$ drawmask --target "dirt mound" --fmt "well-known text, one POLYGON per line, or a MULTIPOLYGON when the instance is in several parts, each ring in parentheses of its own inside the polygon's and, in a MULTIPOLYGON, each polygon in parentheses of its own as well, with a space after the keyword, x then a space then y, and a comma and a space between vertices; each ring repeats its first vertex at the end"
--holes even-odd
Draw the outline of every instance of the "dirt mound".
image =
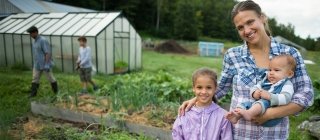
POLYGON ((172 53, 187 54, 190 52, 184 48, 177 43, 177 42, 173 40, 168 40, 170 41, 167 41, 156 46, 154 50, 161 53, 172 53))

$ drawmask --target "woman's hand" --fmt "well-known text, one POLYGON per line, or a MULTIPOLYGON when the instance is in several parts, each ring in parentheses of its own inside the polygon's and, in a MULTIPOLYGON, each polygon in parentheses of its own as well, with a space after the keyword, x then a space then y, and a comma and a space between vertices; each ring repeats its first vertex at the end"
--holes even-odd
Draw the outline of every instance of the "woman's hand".
POLYGON ((195 97, 191 99, 183 102, 183 103, 179 108, 178 112, 179 116, 183 116, 187 110, 188 111, 196 102, 196 97, 195 97))

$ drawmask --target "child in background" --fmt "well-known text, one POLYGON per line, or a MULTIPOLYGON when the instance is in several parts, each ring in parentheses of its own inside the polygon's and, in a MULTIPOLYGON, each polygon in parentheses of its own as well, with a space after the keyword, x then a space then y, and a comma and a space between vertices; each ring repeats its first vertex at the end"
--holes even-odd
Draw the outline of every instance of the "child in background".
POLYGON ((91 50, 89 46, 86 45, 87 41, 86 37, 82 36, 81 35, 78 39, 80 45, 78 58, 77 61, 77 68, 79 71, 80 78, 82 86, 81 94, 89 93, 87 89, 88 83, 92 84, 94 91, 98 90, 98 86, 95 83, 91 78, 92 65, 91 58, 91 50))
POLYGON ((196 97, 197 101, 195 105, 187 112, 186 112, 184 116, 178 116, 174 123, 172 131, 172 135, 174 140, 198 140, 202 139, 209 140, 232 140, 232 126, 230 122, 224 117, 226 111, 213 102, 214 97, 217 84, 217 74, 211 70, 207 68, 200 68, 194 72, 192 77, 193 87, 193 91, 196 97))
MULTIPOLYGON (((291 83, 290 78, 294 76, 294 73, 296 64, 295 60, 292 56, 288 55, 280 55, 275 57, 270 61, 269 70, 263 79, 263 80, 253 87, 250 90, 251 97, 257 101, 253 102, 245 102, 238 106, 238 108, 233 111, 229 112, 226 116, 232 123, 236 124, 241 117, 248 121, 252 120, 255 117, 265 112, 267 108, 274 106, 284 105, 290 103, 291 99, 294 92, 293 84, 291 83)), ((278 118, 277 119, 269 120, 262 125, 266 127, 271 127, 277 125, 283 118, 278 118)))

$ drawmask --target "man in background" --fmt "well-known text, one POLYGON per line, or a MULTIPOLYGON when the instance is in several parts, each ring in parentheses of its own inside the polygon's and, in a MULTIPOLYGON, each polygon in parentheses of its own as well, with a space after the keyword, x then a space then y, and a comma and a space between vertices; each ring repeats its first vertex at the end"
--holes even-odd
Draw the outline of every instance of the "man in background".
POLYGON ((58 93, 58 87, 57 82, 51 71, 52 65, 51 53, 51 49, 48 42, 45 37, 41 36, 38 32, 38 28, 34 26, 31 26, 27 31, 34 40, 33 45, 32 43, 33 57, 33 63, 34 61, 33 68, 33 75, 31 88, 31 92, 29 96, 29 97, 33 97, 37 95, 37 91, 39 87, 39 83, 41 76, 42 73, 44 73, 51 84, 52 89, 54 93, 58 93))

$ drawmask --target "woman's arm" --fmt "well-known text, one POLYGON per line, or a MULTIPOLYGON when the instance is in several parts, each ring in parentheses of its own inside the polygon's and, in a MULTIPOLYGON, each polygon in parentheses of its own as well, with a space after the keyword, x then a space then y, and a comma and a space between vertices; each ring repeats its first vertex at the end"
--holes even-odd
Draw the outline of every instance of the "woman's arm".
POLYGON ((256 122, 260 124, 261 124, 271 119, 285 117, 285 116, 294 115, 306 109, 312 105, 313 103, 314 94, 311 80, 307 73, 303 59, 300 54, 296 49, 292 48, 291 47, 288 51, 296 60, 297 66, 295 72, 295 76, 291 79, 292 83, 294 86, 294 91, 295 91, 293 95, 290 103, 286 105, 270 108, 267 109, 265 113, 254 120, 256 122))
POLYGON ((188 111, 194 104, 195 106, 196 101, 196 97, 195 97, 191 99, 183 102, 183 103, 179 108, 178 112, 179 116, 183 116, 187 110, 188 111))
POLYGON ((217 99, 219 99, 226 95, 231 88, 232 86, 232 82, 233 78, 236 73, 236 69, 232 59, 230 56, 232 56, 237 55, 231 50, 233 49, 229 49, 225 55, 224 57, 223 64, 223 68, 221 72, 221 76, 217 87, 215 95, 217 99))
POLYGON ((293 115, 303 110, 303 107, 300 105, 290 102, 292 103, 290 103, 286 105, 276 107, 268 108, 264 114, 260 116, 259 116, 253 120, 255 122, 259 124, 262 124, 267 121, 272 119, 285 117, 291 115, 293 115))

